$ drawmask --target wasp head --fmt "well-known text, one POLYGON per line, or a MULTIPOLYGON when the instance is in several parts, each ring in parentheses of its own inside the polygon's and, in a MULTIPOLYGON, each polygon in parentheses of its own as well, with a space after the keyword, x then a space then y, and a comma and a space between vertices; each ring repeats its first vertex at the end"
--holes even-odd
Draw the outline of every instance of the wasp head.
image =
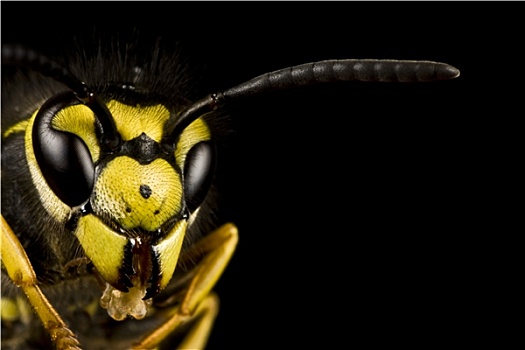
POLYGON ((120 320, 130 316, 139 319, 145 316, 150 299, 167 286, 174 273, 187 229, 195 218, 211 184, 215 162, 215 152, 209 128, 203 118, 196 118, 175 134, 169 126, 178 115, 161 104, 140 104, 110 100, 104 104, 114 129, 110 134, 115 135, 118 142, 108 142, 104 137, 108 133, 101 125, 96 111, 82 103, 77 103, 71 93, 63 93, 47 101, 31 120, 32 133, 28 133, 26 147, 33 177, 47 210, 57 219, 65 219, 100 277, 107 283, 100 303, 114 319, 120 320))

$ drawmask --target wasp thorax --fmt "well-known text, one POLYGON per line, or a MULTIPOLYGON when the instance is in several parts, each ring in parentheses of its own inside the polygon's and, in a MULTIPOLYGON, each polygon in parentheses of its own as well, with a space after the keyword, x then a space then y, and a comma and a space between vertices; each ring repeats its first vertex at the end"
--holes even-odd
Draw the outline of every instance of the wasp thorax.
POLYGON ((109 217, 121 226, 122 230, 142 229, 148 231, 158 230, 166 221, 173 217, 182 209, 182 187, 179 176, 168 162, 162 159, 157 159, 150 163, 145 165, 127 156, 120 156, 109 162, 99 176, 95 184, 94 193, 92 204, 95 213, 101 217, 109 217))

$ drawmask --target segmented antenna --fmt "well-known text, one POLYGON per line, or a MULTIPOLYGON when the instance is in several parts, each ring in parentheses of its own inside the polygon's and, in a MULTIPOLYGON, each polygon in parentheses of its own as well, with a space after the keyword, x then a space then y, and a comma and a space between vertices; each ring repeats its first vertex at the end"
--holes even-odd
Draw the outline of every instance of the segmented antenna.
POLYGON ((458 77, 460 73, 458 69, 445 63, 426 61, 402 60, 354 59, 328 60, 304 64, 290 67, 264 74, 221 92, 207 96, 193 104, 172 122, 171 132, 169 134, 172 140, 176 139, 177 135, 193 121, 205 113, 221 107, 227 101, 258 95, 273 91, 305 86, 342 81, 383 82, 400 82, 404 83, 437 81, 452 79, 458 77))
POLYGON ((100 132, 103 147, 111 149, 117 147, 120 142, 120 137, 118 133, 113 119, 105 104, 101 103, 95 94, 91 91, 87 85, 76 78, 68 69, 40 53, 21 45, 15 44, 4 44, 2 47, 2 65, 11 65, 30 69, 63 84, 73 91, 80 102, 85 105, 93 111, 100 125, 100 132))
POLYGON ((361 60, 353 59, 345 60, 329 60, 304 64, 290 67, 264 74, 227 90, 222 94, 229 99, 242 97, 264 93, 270 91, 317 84, 344 81, 379 82, 426 82, 451 79, 459 76, 459 70, 449 65, 443 63, 428 61, 375 60, 371 59, 361 60))

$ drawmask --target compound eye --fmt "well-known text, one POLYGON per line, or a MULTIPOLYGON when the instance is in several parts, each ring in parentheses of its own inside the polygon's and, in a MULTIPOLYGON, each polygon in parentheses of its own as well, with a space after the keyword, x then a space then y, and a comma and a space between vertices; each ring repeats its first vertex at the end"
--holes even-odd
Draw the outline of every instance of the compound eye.
POLYGON ((191 148, 186 157, 184 168, 184 192, 186 204, 190 212, 192 212, 200 206, 210 188, 215 170, 216 155, 215 157, 215 147, 213 143, 206 141, 198 143, 191 148))
POLYGON ((70 207, 74 207, 82 204, 88 200, 92 192, 94 184, 94 167, 90 152, 82 139, 75 134, 54 129, 51 124, 54 117, 63 108, 76 104, 76 100, 72 94, 67 93, 50 98, 42 107, 36 116, 32 132, 33 146, 36 159, 44 178, 50 187, 60 200, 70 207))

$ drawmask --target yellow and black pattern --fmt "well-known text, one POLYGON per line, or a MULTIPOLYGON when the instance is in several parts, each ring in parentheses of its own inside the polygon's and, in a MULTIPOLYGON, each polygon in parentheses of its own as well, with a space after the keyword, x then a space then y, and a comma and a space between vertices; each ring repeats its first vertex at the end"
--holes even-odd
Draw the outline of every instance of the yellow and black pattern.
MULTIPOLYGON (((200 312, 197 307, 208 295, 234 249, 236 232, 233 226, 212 235, 202 229, 217 227, 210 214, 214 197, 214 114, 198 116, 177 135, 167 134, 167 122, 176 119, 187 99, 178 84, 183 68, 173 65, 175 58, 167 54, 156 66, 148 64, 143 69, 129 52, 128 66, 115 67, 114 62, 122 62, 117 51, 103 51, 93 59, 81 53, 61 59, 75 64, 66 67, 83 79, 88 86, 100 86, 93 91, 108 111, 119 138, 119 146, 108 151, 102 140, 97 112, 87 105, 60 101, 64 85, 24 67, 5 67, 10 79, 3 78, 2 136, 2 215, 5 220, 4 241, 19 240, 29 259, 21 262, 10 253, 13 248, 4 243, 2 247, 3 271, 2 278, 2 348, 46 348, 53 341, 57 347, 122 348, 151 346, 176 333, 180 324, 195 323, 198 337, 181 337, 189 344, 204 344, 218 305, 213 297, 200 312), (91 193, 85 198, 74 198, 75 206, 50 184, 53 180, 49 167, 57 173, 75 166, 76 154, 69 155, 63 164, 60 158, 67 148, 57 154, 57 160, 43 161, 35 152, 49 146, 33 136, 52 132, 51 138, 62 137, 81 151, 88 155, 87 167, 93 174, 93 183, 86 184, 91 193), (156 312, 156 297, 165 300, 174 287, 180 294, 156 312), (142 318, 148 318, 142 332, 120 336, 142 318), (139 81, 137 70, 144 76, 163 70, 165 79, 139 81), (177 323, 166 333, 157 336, 155 328, 169 321, 177 323), (203 257, 225 244, 231 248, 207 261, 203 257), (85 314, 91 325, 85 329, 78 324, 78 313, 85 314), (209 243, 198 249, 188 250, 199 236, 209 243), (91 65, 113 67, 111 75, 104 76, 104 70, 90 69, 91 65), (52 99, 61 107, 52 113, 45 110, 52 99), (56 328, 41 327, 42 321, 49 320, 62 326, 56 328), (108 333, 106 324, 112 319, 120 322, 108 333), (31 312, 32 308, 48 310, 38 317, 31 312), (21 283, 16 276, 20 276, 30 287, 16 288, 21 283), (38 93, 29 96, 25 91, 39 87, 38 93), (179 278, 189 272, 194 278, 179 278), (218 276, 210 278, 208 269, 218 276), (126 82, 135 80, 133 86, 126 82)), ((154 46, 152 55, 160 55, 160 47, 154 46)), ((53 185, 59 189, 64 185, 59 182, 53 185)))
POLYGON ((66 52, 50 58, 18 45, 2 47, 2 61, 6 67, 2 82, 2 347, 8 349, 28 348, 97 349, 204 348, 220 305, 213 290, 237 247, 238 233, 234 223, 215 222, 217 144, 221 136, 225 106, 270 92, 323 83, 346 82, 427 82, 457 78, 459 71, 448 64, 431 61, 359 59, 327 60, 302 64, 266 73, 229 88, 203 96, 193 96, 187 86, 187 70, 171 52, 164 52, 159 44, 107 45, 101 41, 93 52, 88 45, 76 52, 66 52))

